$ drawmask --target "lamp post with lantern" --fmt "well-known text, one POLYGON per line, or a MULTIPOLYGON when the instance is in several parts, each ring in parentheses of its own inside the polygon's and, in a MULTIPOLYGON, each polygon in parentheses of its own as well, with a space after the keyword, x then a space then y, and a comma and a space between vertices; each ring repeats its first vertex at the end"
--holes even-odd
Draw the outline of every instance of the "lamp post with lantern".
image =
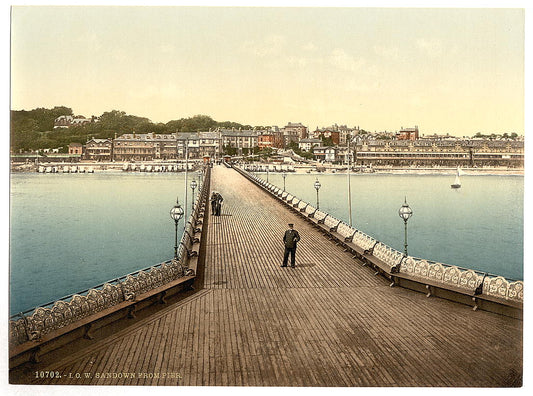
POLYGON ((197 173, 199 184, 201 186, 203 179, 203 174, 202 170, 198 170, 197 173))
POLYGON ((177 258, 178 242, 178 224, 179 222, 182 218, 184 214, 184 211, 179 202, 178 198, 176 201, 176 205, 170 210, 170 217, 174 220, 175 224, 175 237, 174 256, 175 260, 177 258))
POLYGON ((196 180, 192 180, 190 186, 192 190, 192 204, 191 206, 193 210, 194 208, 194 200, 195 190, 197 186, 197 184, 196 180))
POLYGON ((405 199, 404 203, 399 210, 398 215, 403 219, 404 223, 404 255, 406 257, 408 256, 407 247, 408 247, 407 238, 407 223, 409 219, 413 214, 412 210, 409 206, 406 201, 406 196, 405 199))
POLYGON ((316 190, 317 199, 316 197, 317 206, 317 211, 319 208, 319 190, 321 186, 320 181, 319 183, 318 177, 314 183, 314 187, 316 190))

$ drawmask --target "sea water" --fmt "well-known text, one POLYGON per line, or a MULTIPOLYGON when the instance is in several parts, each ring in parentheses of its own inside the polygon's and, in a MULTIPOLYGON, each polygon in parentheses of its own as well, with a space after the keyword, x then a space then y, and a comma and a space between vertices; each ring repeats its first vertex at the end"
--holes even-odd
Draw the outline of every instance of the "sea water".
MULTIPOLYGON (((14 314, 86 289, 123 275, 171 259, 174 251, 174 223, 168 214, 178 198, 184 204, 184 173, 149 173, 103 172, 91 174, 56 174, 14 173, 11 179, 10 258, 10 312, 14 314)), ((414 212, 408 223, 408 255, 519 279, 523 279, 523 176, 480 176, 466 175, 462 177, 462 188, 456 190, 449 188, 455 177, 443 175, 409 175, 357 174, 350 177, 352 204, 352 225, 401 252, 404 248, 404 223, 397 213, 405 199, 414 212)), ((346 174, 288 174, 285 180, 286 190, 314 205, 317 197, 313 184, 317 177, 320 181, 319 202, 321 209, 349 223, 348 178, 346 174)), ((283 188, 282 175, 269 173, 269 181, 283 188)), ((191 202, 189 188, 188 211, 191 202)))
MULTIPOLYGON (((103 173, 89 174, 56 174, 16 173, 11 177, 10 285, 10 312, 16 313, 89 288, 140 269, 146 268, 172 258, 174 254, 175 224, 168 214, 178 199, 184 206, 184 173, 103 173)), ((179 223, 178 241, 183 231, 184 220, 179 223)), ((189 188, 188 209, 190 214, 191 192, 189 188)))

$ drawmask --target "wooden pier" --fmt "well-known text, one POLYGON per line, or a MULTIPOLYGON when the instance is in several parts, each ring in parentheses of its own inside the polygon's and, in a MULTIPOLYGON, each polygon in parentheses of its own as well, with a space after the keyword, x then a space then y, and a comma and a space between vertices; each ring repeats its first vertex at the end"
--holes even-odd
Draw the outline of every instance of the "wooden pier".
POLYGON ((213 170, 211 190, 219 191, 224 198, 222 216, 208 216, 206 245, 202 247, 205 267, 195 286, 195 292, 141 320, 80 350, 70 352, 57 361, 29 364, 11 371, 11 382, 38 384, 101 385, 262 386, 387 386, 514 387, 522 385, 522 321, 486 311, 473 311, 471 307, 397 287, 391 288, 388 281, 360 263, 304 220, 232 169, 216 165, 213 170), (297 268, 280 268, 283 252, 282 237, 288 223, 294 223, 302 238, 297 250, 297 268), (46 372, 59 373, 52 378, 46 372))

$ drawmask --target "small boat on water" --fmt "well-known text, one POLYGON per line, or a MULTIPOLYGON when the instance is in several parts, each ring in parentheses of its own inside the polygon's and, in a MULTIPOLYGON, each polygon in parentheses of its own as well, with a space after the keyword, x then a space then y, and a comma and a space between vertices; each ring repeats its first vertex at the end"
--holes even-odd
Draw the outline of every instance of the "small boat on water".
POLYGON ((457 172, 453 185, 452 183, 450 188, 455 189, 461 188, 460 174, 460 170, 458 167, 457 172))

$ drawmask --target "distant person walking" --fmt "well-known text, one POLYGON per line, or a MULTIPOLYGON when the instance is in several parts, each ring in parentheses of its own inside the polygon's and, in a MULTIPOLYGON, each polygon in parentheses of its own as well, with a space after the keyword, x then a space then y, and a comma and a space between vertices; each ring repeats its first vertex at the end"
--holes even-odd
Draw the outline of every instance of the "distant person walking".
POLYGON ((215 215, 216 211, 217 201, 217 194, 214 190, 210 198, 211 206, 211 215, 215 215))
POLYGON ((223 200, 223 198, 220 193, 217 193, 215 209, 215 214, 216 216, 220 216, 221 212, 221 208, 223 200))
POLYGON ((289 254, 291 255, 291 267, 294 268, 295 266, 295 258, 297 243, 300 239, 300 235, 299 235, 298 231, 294 230, 294 224, 288 224, 289 228, 285 233, 283 237, 283 240, 285 247, 283 262, 282 267, 287 267, 289 254))

